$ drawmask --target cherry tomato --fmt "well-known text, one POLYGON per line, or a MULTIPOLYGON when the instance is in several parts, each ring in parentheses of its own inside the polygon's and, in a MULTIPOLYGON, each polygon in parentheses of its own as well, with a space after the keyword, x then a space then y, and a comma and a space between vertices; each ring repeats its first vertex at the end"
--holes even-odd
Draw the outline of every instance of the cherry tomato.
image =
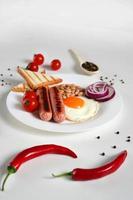
POLYGON ((38 65, 42 65, 44 61, 44 57, 40 52, 39 54, 35 54, 33 60, 34 63, 38 65))
POLYGON ((37 72, 38 70, 38 65, 33 62, 31 62, 30 64, 29 62, 27 69, 33 71, 37 72))
POLYGON ((60 60, 56 59, 52 60, 52 61, 50 65, 52 69, 53 70, 57 70, 61 68, 61 64, 60 60))
POLYGON ((25 98, 36 99, 37 99, 37 94, 33 91, 26 91, 23 97, 23 101, 25 98))
POLYGON ((38 103, 37 99, 25 98, 22 102, 23 108, 28 112, 33 112, 37 110, 39 106, 39 101, 38 103))

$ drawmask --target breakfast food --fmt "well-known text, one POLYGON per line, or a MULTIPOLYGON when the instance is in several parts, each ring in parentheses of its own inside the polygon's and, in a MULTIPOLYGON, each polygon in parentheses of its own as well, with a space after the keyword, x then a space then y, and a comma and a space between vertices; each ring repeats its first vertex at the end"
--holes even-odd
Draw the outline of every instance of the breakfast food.
POLYGON ((38 100, 35 98, 32 99, 32 98, 27 97, 22 100, 22 105, 25 111, 26 110, 28 112, 36 112, 34 111, 38 110, 39 106, 38 100))
POLYGON ((11 91, 16 92, 22 92, 31 91, 32 90, 27 83, 21 83, 17 85, 12 87, 11 90, 11 91))
POLYGON ((24 93, 23 100, 26 98, 34 99, 38 99, 38 97, 35 91, 27 91, 24 93))
POLYGON ((55 122, 60 123, 64 121, 65 119, 65 110, 63 100, 59 90, 57 87, 51 87, 49 90, 50 97, 51 107, 52 107, 53 119, 55 122))
MULTIPOLYGON (((75 122, 82 122, 89 119, 93 117, 98 113, 100 105, 99 102, 107 101, 112 98, 115 94, 115 90, 110 86, 106 83, 102 82, 97 82, 88 86, 86 89, 74 83, 69 82, 61 84, 58 84, 64 81, 60 78, 49 75, 46 73, 44 67, 40 68, 40 66, 44 63, 45 57, 40 53, 34 55, 33 59, 26 68, 17 67, 17 71, 25 81, 25 83, 21 83, 13 87, 11 90, 15 92, 24 92, 23 98, 21 100, 22 105, 25 111, 32 112, 36 111, 40 119, 44 121, 53 121, 57 123, 65 122, 63 120, 69 120, 75 122)), ((56 70, 60 69, 62 64, 59 59, 53 59, 50 64, 51 69, 56 70)))
MULTIPOLYGON (((82 122, 89 119, 93 117, 98 113, 99 109, 99 105, 98 100, 100 101, 104 101, 104 97, 106 100, 108 96, 113 95, 113 90, 105 83, 95 83, 89 86, 85 89, 75 84, 71 84, 71 83, 56 85, 56 84, 61 82, 63 80, 62 79, 47 75, 46 73, 36 72, 31 71, 20 67, 17 68, 19 74, 26 80, 26 84, 20 84, 19 88, 22 88, 18 90, 21 91, 27 91, 28 89, 33 91, 33 92, 37 94, 38 98, 37 97, 38 105, 38 109, 37 109, 40 119, 44 121, 50 121, 52 118, 54 122, 59 123, 63 122, 66 119, 75 122, 82 122), (91 98, 94 97, 96 98, 91 98)), ((18 87, 19 86, 16 86, 16 92, 18 87)), ((30 109, 26 107, 27 108, 30 113, 30 109)), ((26 106, 27 106, 27 100, 26 102, 26 106)))
POLYGON ((65 99, 64 100, 65 109, 66 117, 67 119, 75 122, 81 122, 86 120, 95 116, 99 110, 99 104, 98 102, 91 99, 87 99, 86 97, 69 97, 65 99))
POLYGON ((63 98, 64 99, 71 96, 83 96, 85 92, 85 90, 81 87, 75 84, 61 84, 57 86, 63 98))
POLYGON ((20 67, 18 67, 17 70, 19 74, 23 77, 29 86, 33 89, 35 89, 50 85, 52 85, 62 82, 62 79, 55 77, 47 75, 49 74, 44 74, 39 72, 35 72, 25 69, 24 69, 20 67))
POLYGON ((28 64, 27 69, 31 71, 38 72, 39 67, 38 66, 38 65, 33 62, 32 62, 28 64))
POLYGON ((50 121, 52 117, 52 112, 49 96, 49 91, 47 87, 45 87, 37 89, 37 93, 39 102, 39 116, 42 120, 46 121, 50 121))
POLYGON ((31 71, 38 72, 40 66, 38 65, 42 65, 44 62, 44 58, 43 54, 39 53, 40 54, 35 54, 33 58, 32 62, 28 63, 27 69, 31 71))
POLYGON ((64 121, 65 119, 65 111, 63 101, 59 91, 57 87, 53 87, 49 88, 48 87, 44 87, 42 88, 38 88, 36 92, 38 96, 39 106, 39 116, 42 120, 46 121, 50 121, 53 118, 54 121, 58 123, 60 123, 64 121))
POLYGON ((111 86, 104 82, 98 82, 94 83, 90 85, 85 89, 85 93, 86 97, 91 98, 97 100, 95 101, 103 102, 107 101, 111 99, 115 96, 115 89, 111 86))
MULTIPOLYGON (((66 119, 75 122, 81 122, 91 118, 95 116, 99 110, 99 103, 96 101, 88 98, 84 96, 72 96, 72 95, 63 99, 62 95, 59 89, 59 86, 54 86, 52 87, 45 87, 39 88, 36 90, 35 91, 37 92, 26 92, 23 98, 24 99, 26 95, 33 96, 35 96, 31 94, 34 93, 37 95, 38 105, 39 103, 38 110, 39 116, 41 120, 46 121, 50 121, 52 118, 54 122, 60 123, 64 121, 66 119)), ((26 109, 27 107, 27 100, 26 102, 26 109)), ((68 84, 71 85, 73 84, 68 84)))
POLYGON ((43 54, 41 53, 37 53, 39 54, 35 54, 33 58, 33 62, 38 65, 42 65, 43 64, 45 59, 43 54))
POLYGON ((50 65, 52 70, 54 70, 55 71, 60 69, 61 67, 61 63, 59 59, 56 59, 52 60, 50 65))

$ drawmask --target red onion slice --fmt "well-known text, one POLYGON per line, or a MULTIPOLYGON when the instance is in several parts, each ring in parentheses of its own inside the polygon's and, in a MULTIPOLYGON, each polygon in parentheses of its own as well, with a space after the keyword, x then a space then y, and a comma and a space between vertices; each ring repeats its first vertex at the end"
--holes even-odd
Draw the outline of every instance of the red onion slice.
POLYGON ((106 89, 107 85, 107 83, 103 82, 97 82, 93 84, 92 83, 92 88, 95 93, 98 93, 96 92, 100 93, 104 93, 106 89))
POLYGON ((104 82, 95 82, 97 83, 92 84, 87 87, 85 91, 85 95, 90 98, 94 98, 92 99, 103 97, 107 95, 108 93, 108 86, 107 88, 108 84, 104 82))
POLYGON ((115 92, 114 88, 108 85, 107 87, 108 89, 108 94, 106 96, 98 98, 95 98, 96 101, 103 102, 107 101, 111 99, 115 96, 115 92))

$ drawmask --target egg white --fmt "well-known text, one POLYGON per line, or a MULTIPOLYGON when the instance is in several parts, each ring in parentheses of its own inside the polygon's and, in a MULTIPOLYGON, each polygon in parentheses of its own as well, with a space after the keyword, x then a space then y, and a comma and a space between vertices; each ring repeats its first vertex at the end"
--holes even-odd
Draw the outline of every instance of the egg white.
POLYGON ((65 109, 66 117, 67 119, 75 122, 81 122, 91 118, 95 116, 98 112, 100 107, 98 102, 94 100, 83 97, 79 97, 84 100, 84 104, 83 107, 79 108, 72 108, 65 105, 65 109))

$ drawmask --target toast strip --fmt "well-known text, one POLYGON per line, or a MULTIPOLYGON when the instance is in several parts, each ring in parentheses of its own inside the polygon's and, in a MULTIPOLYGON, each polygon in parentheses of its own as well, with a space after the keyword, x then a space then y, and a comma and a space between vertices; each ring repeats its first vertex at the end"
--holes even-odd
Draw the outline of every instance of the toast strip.
POLYGON ((62 82, 62 79, 58 78, 56 78, 54 79, 53 77, 43 73, 30 71, 31 70, 24 69, 20 67, 18 67, 17 70, 20 75, 24 78, 29 86, 33 89, 41 88, 41 87, 45 86, 52 85, 62 82))
POLYGON ((32 90, 28 85, 27 83, 21 83, 17 85, 12 87, 11 90, 11 91, 16 92, 22 92, 31 91, 32 90))

